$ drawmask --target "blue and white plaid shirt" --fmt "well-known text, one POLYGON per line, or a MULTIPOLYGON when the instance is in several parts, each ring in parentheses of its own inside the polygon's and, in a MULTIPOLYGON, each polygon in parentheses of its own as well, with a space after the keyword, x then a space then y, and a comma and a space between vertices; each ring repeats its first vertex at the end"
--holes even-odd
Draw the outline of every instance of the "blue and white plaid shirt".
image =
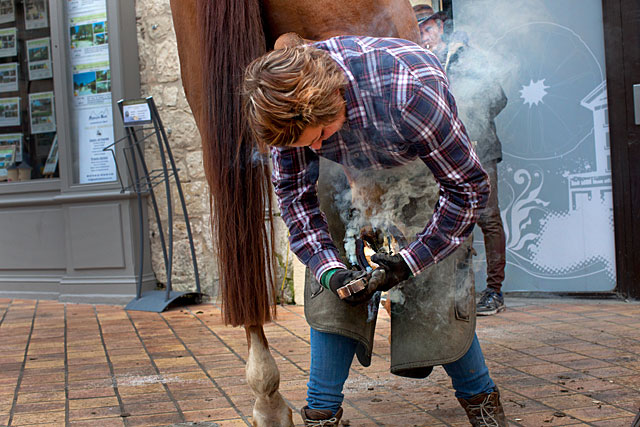
POLYGON ((324 142, 320 149, 288 147, 272 147, 273 172, 272 177, 282 216, 289 229, 291 249, 312 271, 318 280, 328 269, 345 267, 330 236, 325 216, 320 210, 316 191, 319 168, 318 155, 355 169, 385 169, 409 163, 419 157, 433 173, 440 186, 440 196, 432 217, 415 241, 399 252, 415 275, 452 253, 470 234, 480 211, 486 204, 489 193, 488 177, 480 164, 458 115, 454 99, 449 90, 449 83, 439 62, 433 54, 406 40, 343 36, 313 44, 318 48, 326 50, 342 69, 348 81, 345 93, 347 121, 342 129, 324 142))

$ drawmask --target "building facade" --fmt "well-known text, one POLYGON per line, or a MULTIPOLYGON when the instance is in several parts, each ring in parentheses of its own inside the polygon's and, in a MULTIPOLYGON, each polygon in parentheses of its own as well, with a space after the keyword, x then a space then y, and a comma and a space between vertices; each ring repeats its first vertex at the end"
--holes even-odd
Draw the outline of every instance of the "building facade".
MULTIPOLYGON (((70 0, 62 4, 54 0, 0 0, 0 220, 0 297, 45 298, 67 301, 126 303, 134 297, 139 280, 147 290, 167 283, 158 229, 147 199, 142 214, 142 230, 134 192, 121 190, 132 184, 126 174, 119 177, 116 166, 125 162, 123 151, 116 148, 116 161, 103 149, 126 136, 115 101, 152 96, 159 109, 177 164, 191 222, 203 291, 215 298, 217 291, 217 272, 210 224, 208 189, 202 165, 200 138, 182 89, 175 36, 168 0, 70 0)), ((640 233, 636 214, 640 208, 638 124, 634 123, 634 100, 628 89, 640 73, 637 50, 622 51, 619 46, 638 46, 638 5, 629 0, 610 0, 579 8, 590 28, 598 27, 599 36, 583 36, 581 26, 562 21, 565 15, 556 3, 542 0, 523 2, 511 28, 499 14, 517 9, 512 1, 431 1, 436 10, 448 10, 471 35, 496 19, 500 22, 476 37, 483 48, 552 35, 560 66, 564 48, 571 48, 586 76, 579 83, 561 74, 572 70, 546 64, 556 75, 506 82, 511 106, 497 124, 505 135, 513 169, 500 171, 519 193, 501 193, 501 207, 514 215, 508 219, 513 265, 507 273, 505 290, 616 294, 640 298, 640 271, 636 261, 640 255, 640 233), (595 220, 608 244, 590 248, 598 256, 583 258, 545 258, 556 245, 552 225, 568 224, 568 218, 580 218, 594 202, 607 207, 595 220), (573 113, 584 126, 553 124, 566 134, 561 142, 582 147, 580 162, 559 154, 555 164, 540 160, 557 154, 545 132, 553 127, 541 119, 533 130, 519 123, 516 114, 540 114, 533 119, 545 118, 543 108, 553 109, 560 98, 577 100, 559 114, 573 113), (542 208, 536 216, 522 208, 508 210, 522 193, 523 180, 543 191, 525 196, 542 208), (557 287, 558 279, 583 270, 593 274, 603 264, 609 267, 598 280, 574 280, 569 287, 557 287), (533 287, 519 288, 525 264, 531 278, 542 273, 552 286, 533 281, 533 287), (529 135, 527 159, 523 146, 509 145, 510 135, 529 135), (555 215, 544 217, 544 203, 554 199, 559 206, 555 215), (546 13, 544 21, 523 15, 528 9, 546 13), (478 17, 479 11, 492 11, 493 19, 478 17), (553 175, 545 187, 535 179, 553 175), (527 167, 537 162, 542 173, 527 167)), ((277 221, 280 300, 301 302, 302 291, 294 292, 293 282, 302 283, 305 272, 288 249, 285 226, 277 221)), ((172 284, 176 290, 193 290, 194 280, 185 223, 176 215, 172 284)), ((159 166, 160 158, 154 144, 146 144, 145 157, 151 169, 159 166)), ((165 202, 158 191, 161 217, 166 219, 165 202)), ((588 225, 577 234, 593 231, 588 225)))

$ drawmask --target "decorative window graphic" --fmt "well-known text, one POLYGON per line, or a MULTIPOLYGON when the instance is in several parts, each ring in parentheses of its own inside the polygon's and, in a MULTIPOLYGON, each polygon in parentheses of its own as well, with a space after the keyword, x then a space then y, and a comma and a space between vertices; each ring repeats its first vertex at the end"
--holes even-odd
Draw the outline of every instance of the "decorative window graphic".
MULTIPOLYGON (((454 19, 457 10, 461 28, 473 33, 486 35, 483 46, 505 70, 502 83, 508 99, 508 105, 496 119, 497 133, 502 142, 503 159, 498 168, 500 206, 507 239, 507 271, 503 289, 507 291, 591 292, 608 291, 615 287, 615 260, 607 95, 605 79, 601 5, 569 0, 565 2, 542 1, 545 7, 526 11, 526 3, 499 1, 494 3, 491 16, 480 19, 465 15, 465 7, 473 2, 462 0, 454 3, 454 19), (572 11, 581 9, 581 22, 572 18, 572 11)), ((482 234, 476 229, 475 246, 479 253, 475 260, 478 288, 484 288, 485 261, 482 234)))

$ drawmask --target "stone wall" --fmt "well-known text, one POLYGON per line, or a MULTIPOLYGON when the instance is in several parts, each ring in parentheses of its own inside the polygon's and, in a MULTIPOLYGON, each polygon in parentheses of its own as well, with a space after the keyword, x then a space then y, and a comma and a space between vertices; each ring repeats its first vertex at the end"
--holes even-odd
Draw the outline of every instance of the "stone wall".
MULTIPOLYGON (((136 7, 142 96, 153 96, 168 134, 170 144, 178 166, 194 237, 201 283, 205 293, 216 296, 218 275, 214 258, 208 201, 208 189, 203 170, 200 137, 182 88, 175 34, 173 28, 169 0, 136 0, 136 7)), ((180 216, 176 215, 174 258, 172 281, 176 290, 194 289, 194 278, 185 225, 180 216)), ((279 218, 277 224, 277 257, 279 261, 278 288, 284 287, 284 301, 289 302, 293 299, 292 282, 292 255, 288 254, 286 229, 279 218), (283 280, 286 263, 287 279, 283 280)), ((159 282, 166 283, 166 278, 160 241, 151 205, 149 200, 149 219, 153 269, 159 282)), ((151 169, 161 167, 156 147, 149 144, 144 153, 151 169)), ((174 191, 174 212, 179 206, 179 200, 174 191)), ((166 200, 159 200, 160 206, 166 207, 166 200)), ((162 217, 166 219, 166 209, 162 208, 162 217)))

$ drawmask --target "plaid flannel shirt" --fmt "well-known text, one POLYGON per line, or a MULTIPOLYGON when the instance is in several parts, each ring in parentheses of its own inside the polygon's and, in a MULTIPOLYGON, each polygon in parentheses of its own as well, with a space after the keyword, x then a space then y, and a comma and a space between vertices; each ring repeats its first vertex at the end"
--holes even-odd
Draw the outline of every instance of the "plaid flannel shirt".
POLYGON ((433 54, 406 40, 342 36, 313 44, 318 48, 326 50, 342 69, 348 81, 345 93, 347 121, 342 129, 324 142, 320 149, 285 147, 272 147, 272 178, 282 217, 289 228, 291 249, 312 271, 318 280, 328 269, 345 267, 330 236, 325 216, 320 210, 316 191, 319 171, 319 155, 355 169, 384 169, 406 164, 419 157, 433 173, 440 186, 439 198, 432 217, 415 241, 399 252, 415 275, 452 253, 470 234, 479 212, 485 206, 489 192, 488 179, 478 160, 462 123, 458 117, 454 99, 449 90, 449 84, 440 64, 433 54))

